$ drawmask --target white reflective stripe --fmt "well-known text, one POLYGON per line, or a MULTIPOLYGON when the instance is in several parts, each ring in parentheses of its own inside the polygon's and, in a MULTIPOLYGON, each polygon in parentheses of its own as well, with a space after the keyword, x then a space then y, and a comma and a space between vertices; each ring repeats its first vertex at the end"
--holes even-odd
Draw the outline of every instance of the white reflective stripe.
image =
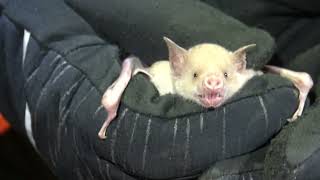
MULTIPOLYGON (((36 150, 36 146, 32 131, 32 123, 30 111, 28 105, 28 103, 26 103, 25 116, 25 127, 27 135, 28 139, 29 137, 30 142, 34 147, 36 150)), ((27 48, 30 38, 30 32, 29 32, 26 30, 24 30, 23 45, 22 63, 22 67, 24 67, 25 58, 26 56, 27 48)))
POLYGON ((24 67, 24 63, 27 50, 27 46, 29 42, 30 36, 30 32, 29 32, 26 30, 24 30, 23 45, 22 63, 22 67, 24 67))
POLYGON ((34 147, 35 149, 36 147, 36 146, 32 131, 32 122, 30 112, 28 105, 28 103, 26 103, 25 116, 25 127, 27 135, 31 143, 34 147))

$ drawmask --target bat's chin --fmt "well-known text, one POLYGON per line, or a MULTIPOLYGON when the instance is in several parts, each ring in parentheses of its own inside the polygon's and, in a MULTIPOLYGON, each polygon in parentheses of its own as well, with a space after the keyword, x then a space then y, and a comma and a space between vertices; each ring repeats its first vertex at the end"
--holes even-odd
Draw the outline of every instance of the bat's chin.
POLYGON ((224 96, 224 92, 222 91, 215 91, 211 92, 206 92, 202 94, 198 95, 198 98, 200 102, 200 104, 206 108, 212 108, 210 107, 216 108, 223 104, 225 98, 224 96))

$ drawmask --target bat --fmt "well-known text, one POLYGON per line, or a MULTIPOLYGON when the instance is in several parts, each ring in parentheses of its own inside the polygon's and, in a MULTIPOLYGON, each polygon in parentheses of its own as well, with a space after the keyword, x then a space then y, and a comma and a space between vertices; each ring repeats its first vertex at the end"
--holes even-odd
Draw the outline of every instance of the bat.
MULTIPOLYGON (((106 130, 110 123, 116 116, 121 97, 131 78, 138 73, 142 73, 147 75, 158 91, 160 96, 167 94, 175 94, 192 101, 206 108, 216 108, 222 105, 245 85, 252 77, 262 75, 263 71, 257 71, 246 67, 246 57, 247 51, 255 46, 255 44, 246 45, 234 51, 228 50, 220 45, 208 43, 204 43, 196 45, 188 49, 184 49, 168 38, 164 37, 164 40, 168 48, 169 56, 168 60, 163 60, 157 61, 149 67, 144 67, 139 59, 134 56, 130 56, 123 61, 122 65, 122 69, 118 78, 104 93, 101 102, 108 113, 108 117, 103 124, 98 134, 101 139, 106 139, 106 130)), ((296 111, 288 121, 293 121, 299 117, 302 113, 307 95, 309 91, 313 86, 313 82, 309 74, 304 72, 297 72, 274 66, 266 65, 265 67, 269 72, 278 74, 292 81, 299 92, 299 104, 296 111)))

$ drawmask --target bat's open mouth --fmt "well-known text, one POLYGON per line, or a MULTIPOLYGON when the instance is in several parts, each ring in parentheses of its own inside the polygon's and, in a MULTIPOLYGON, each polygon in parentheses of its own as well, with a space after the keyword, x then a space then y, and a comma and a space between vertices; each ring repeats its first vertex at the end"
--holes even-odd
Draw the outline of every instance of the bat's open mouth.
POLYGON ((223 102, 224 98, 224 93, 221 89, 220 91, 216 91, 204 92, 203 94, 199 94, 198 97, 202 105, 207 108, 212 107, 217 108, 215 107, 219 107, 223 102))

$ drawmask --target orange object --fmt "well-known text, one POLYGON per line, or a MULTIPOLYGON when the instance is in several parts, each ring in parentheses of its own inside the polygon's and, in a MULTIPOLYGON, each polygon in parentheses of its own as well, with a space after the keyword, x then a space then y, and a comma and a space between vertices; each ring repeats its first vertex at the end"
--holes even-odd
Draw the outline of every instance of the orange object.
POLYGON ((10 128, 11 127, 7 120, 4 118, 4 117, 0 112, 0 135, 1 135, 7 132, 10 128))

